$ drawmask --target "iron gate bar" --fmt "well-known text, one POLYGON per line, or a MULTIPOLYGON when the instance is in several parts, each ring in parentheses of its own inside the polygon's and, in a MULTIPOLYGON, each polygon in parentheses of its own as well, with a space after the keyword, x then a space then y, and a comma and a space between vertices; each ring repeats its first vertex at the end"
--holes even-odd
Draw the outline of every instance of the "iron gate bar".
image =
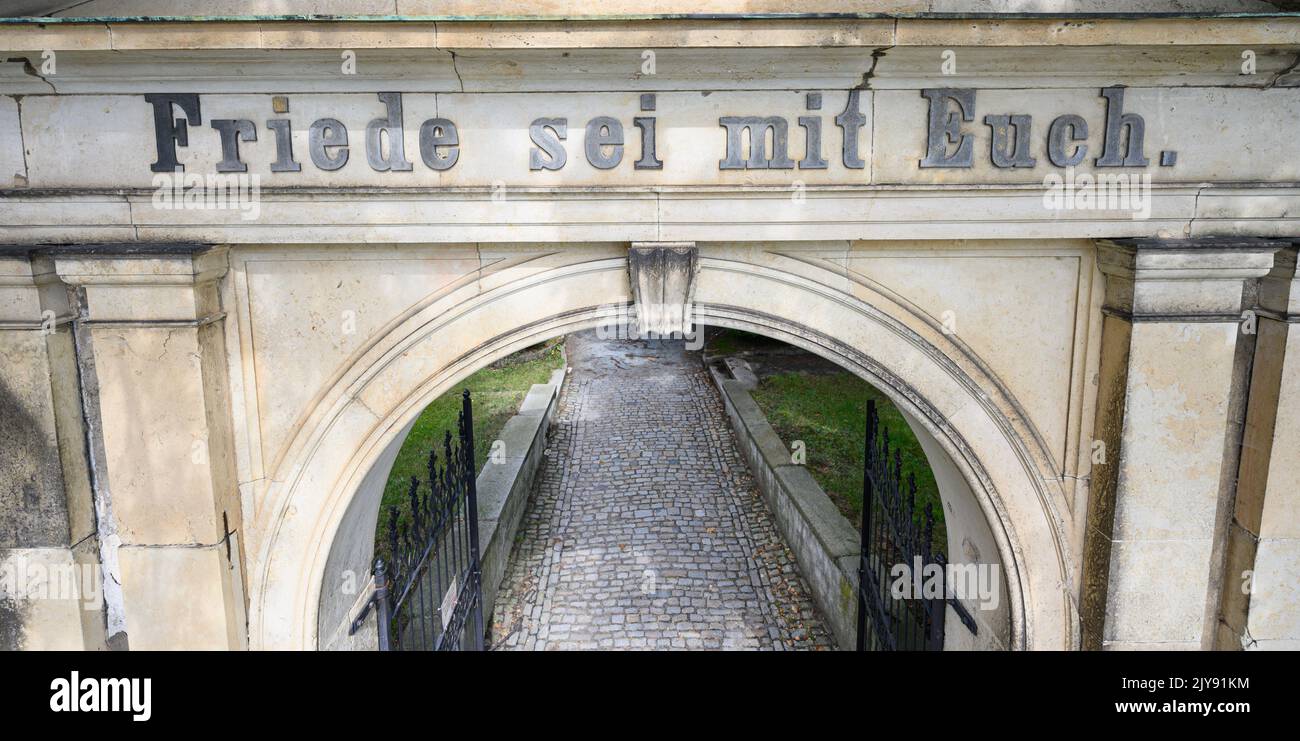
MULTIPOLYGON (((377 611, 377 623, 381 625, 389 624, 391 617, 389 606, 385 568, 381 559, 376 565, 375 574, 375 602, 378 606, 377 611)), ((387 651, 391 650, 389 631, 380 628, 378 632, 378 646, 380 651, 387 651)))
POLYGON ((904 480, 901 449, 895 446, 891 467, 889 431, 881 428, 874 400, 868 400, 866 422, 858 595, 857 650, 943 650, 946 606, 951 605, 964 626, 976 635, 978 631, 972 616, 949 592, 946 555, 934 546, 934 518, 932 504, 926 503, 918 525, 915 476, 911 472, 904 480), (906 598, 894 598, 883 577, 892 570, 890 564, 904 563, 912 570, 919 561, 923 574, 929 564, 937 566, 942 579, 940 596, 927 598, 922 594, 906 598))
POLYGON ((475 634, 479 650, 483 649, 484 628, 482 610, 481 571, 476 481, 477 475, 474 452, 473 414, 469 389, 464 389, 462 399, 462 424, 463 446, 467 460, 466 466, 467 504, 469 514, 471 561, 473 570, 474 596, 477 608, 474 613, 475 623, 475 634))

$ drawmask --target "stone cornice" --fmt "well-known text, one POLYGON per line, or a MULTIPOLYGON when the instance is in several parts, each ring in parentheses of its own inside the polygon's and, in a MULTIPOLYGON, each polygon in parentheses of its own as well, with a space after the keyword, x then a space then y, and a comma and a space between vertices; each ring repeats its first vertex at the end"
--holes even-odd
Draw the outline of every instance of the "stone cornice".
POLYGON ((1 238, 43 249, 39 243, 84 241, 170 243, 180 240, 220 244, 305 243, 352 244, 366 241, 404 243, 649 241, 766 241, 929 239, 1081 239, 1234 233, 1269 238, 1300 236, 1300 223, 1291 204, 1300 201, 1300 187, 1153 187, 1151 219, 1134 219, 1126 212, 1045 210, 1040 189, 998 186, 922 186, 806 187, 805 202, 793 207, 789 187, 630 188, 511 188, 509 201, 497 203, 488 188, 261 190, 264 219, 242 220, 238 211, 152 210, 149 193, 4 192, 8 223, 0 226, 1 238), (359 206, 346 220, 324 219, 316 201, 322 196, 359 206))
MULTIPOLYGON (((1250 75, 1240 74, 1242 47, 1205 44, 1195 45, 960 47, 936 36, 934 45, 903 47, 888 45, 835 45, 822 38, 774 51, 773 46, 615 45, 587 48, 482 44, 445 48, 396 44, 379 48, 357 47, 359 74, 340 75, 340 50, 325 48, 164 48, 117 51, 89 48, 58 50, 58 74, 36 75, 42 63, 41 37, 29 36, 9 40, 18 47, 0 51, 0 94, 134 94, 181 89, 199 93, 373 93, 378 89, 412 93, 541 92, 839 89, 860 88, 869 77, 869 90, 913 90, 938 85, 934 62, 944 48, 956 47, 957 73, 940 78, 942 86, 984 88, 1096 88, 1121 84, 1130 87, 1286 87, 1300 82, 1293 68, 1300 57, 1300 41, 1254 45, 1256 72, 1250 75), (642 73, 643 51, 655 48, 656 74, 642 73), (773 64, 773 54, 779 54, 783 64, 773 64)), ((5 43, 5 29, 0 25, 0 44, 5 43)))
POLYGON ((106 256, 129 258, 154 258, 162 256, 196 255, 214 247, 210 244, 183 242, 101 242, 96 243, 40 244, 0 244, 0 257, 11 256, 25 257, 38 254, 48 256, 61 255, 106 256))
POLYGON ((840 13, 824 14, 621 16, 567 18, 451 17, 382 17, 339 20, 293 18, 199 19, 0 19, 0 51, 39 50, 286 49, 329 49, 416 48, 423 49, 754 47, 826 46, 832 47, 965 46, 1158 46, 1187 45, 1265 46, 1300 44, 1300 15, 1283 13, 1248 16, 1096 14, 1015 16, 1006 14, 932 16, 840 13))
MULTIPOLYGON (((172 243, 124 242, 51 245, 22 245, 0 244, 0 260, 18 268, 0 272, 0 285, 29 285, 41 291, 41 306, 62 315, 68 312, 65 291, 66 286, 188 287, 211 283, 221 278, 227 270, 226 248, 196 243, 172 243)), ((192 321, 191 316, 180 321, 192 321)))

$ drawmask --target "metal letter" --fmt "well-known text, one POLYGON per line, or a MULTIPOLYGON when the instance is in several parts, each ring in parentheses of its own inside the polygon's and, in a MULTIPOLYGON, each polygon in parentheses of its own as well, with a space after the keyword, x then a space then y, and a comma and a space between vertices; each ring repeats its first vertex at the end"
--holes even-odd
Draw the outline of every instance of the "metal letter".
POLYGON ((222 150, 222 160, 216 164, 216 171, 220 173, 247 172, 247 165, 240 160, 238 141, 256 141, 256 130, 252 122, 248 120, 219 119, 210 121, 211 127, 219 132, 222 150))
POLYGON ((402 115, 401 92, 382 92, 377 94, 380 101, 386 105, 387 117, 374 119, 368 124, 366 132, 366 151, 369 164, 375 171, 409 171, 413 169, 412 163, 404 158, 404 137, 402 115), (387 132, 388 142, 388 157, 384 157, 381 144, 381 135, 387 132))
POLYGON ((277 159, 270 165, 271 172, 301 172, 301 165, 293 159, 292 146, 292 134, 290 121, 286 119, 271 119, 266 122, 267 128, 275 132, 277 159))
POLYGON ((157 157, 157 161, 151 164, 151 172, 173 172, 178 168, 184 170, 176 158, 176 145, 188 146, 188 125, 201 125, 200 105, 198 94, 165 93, 167 94, 145 94, 145 101, 153 105, 157 157), (185 119, 172 119, 172 104, 179 107, 185 115, 185 119))
POLYGON ((766 117, 750 116, 727 116, 719 118, 719 124, 727 129, 727 157, 719 162, 719 169, 793 169, 794 163, 788 156, 788 123, 783 117, 775 116, 766 117), (742 132, 748 132, 750 145, 747 158, 742 160, 740 156, 743 141, 742 132), (768 131, 772 131, 772 157, 765 156, 768 131))
POLYGON ((919 162, 921 168, 969 168, 973 166, 973 136, 961 132, 961 122, 974 120, 975 89, 938 88, 921 90, 921 95, 929 100, 927 156, 919 162), (950 156, 947 152, 949 144, 957 144, 956 149, 950 156), (948 101, 957 103, 957 110, 949 110, 948 101))
POLYGON ((805 157, 798 163, 799 169, 826 169, 829 163, 821 157, 821 118, 817 116, 803 116, 798 119, 799 125, 806 129, 806 136, 805 157))
POLYGON ((421 157, 425 165, 434 170, 440 171, 449 169, 456 164, 459 154, 458 132, 454 123, 444 118, 435 118, 424 121, 419 132, 419 144, 421 157), (442 148, 448 149, 445 155, 440 152, 442 148))
POLYGON ((991 158, 994 166, 1001 168, 1031 168, 1038 164, 1030 152, 1030 143, 1031 115, 986 115, 983 122, 992 129, 991 158), (1011 134, 1012 127, 1015 132, 1013 141, 1011 134))
POLYGON ((1066 154, 1067 143, 1086 141, 1088 134, 1088 124, 1080 115, 1066 114, 1055 118, 1049 128, 1048 143, 1048 155, 1051 162, 1058 167, 1075 166, 1082 162, 1088 150, 1087 144, 1076 144, 1071 154, 1066 154))
POLYGON ((641 170, 658 170, 663 168, 663 162, 656 157, 656 130, 655 125, 656 119, 652 117, 634 117, 633 121, 634 125, 641 130, 641 158, 634 163, 634 169, 641 170))
POLYGON ((567 138, 567 118, 537 118, 530 124, 530 138, 536 146, 530 153, 530 170, 560 170, 567 162, 567 152, 559 142, 567 138), (543 151, 548 156, 547 161, 542 158, 543 151))
POLYGON ((836 116, 835 122, 842 130, 842 160, 845 167, 851 169, 863 169, 866 165, 859 155, 858 146, 858 133, 866 121, 865 115, 859 111, 860 95, 860 90, 855 89, 849 91, 848 99, 844 110, 836 116))
POLYGON ((623 129, 619 120, 606 116, 597 116, 588 123, 584 142, 586 157, 589 163, 597 169, 610 169, 620 164, 623 154, 623 129), (606 146, 612 147, 609 155, 605 155, 602 148, 606 146))
POLYGON ((314 122, 309 129, 309 150, 313 163, 320 169, 328 171, 338 170, 348 162, 349 154, 347 129, 341 122, 332 118, 323 118, 314 122), (337 155, 331 156, 327 149, 339 147, 337 155))
POLYGON ((1123 113, 1124 93, 1124 86, 1102 88, 1101 95, 1107 99, 1106 127, 1102 155, 1095 160, 1095 165, 1099 167, 1145 167, 1150 162, 1143 156, 1144 134, 1144 120, 1139 114, 1123 113), (1121 141, 1121 130, 1126 127, 1128 131, 1124 154, 1120 155, 1121 141))

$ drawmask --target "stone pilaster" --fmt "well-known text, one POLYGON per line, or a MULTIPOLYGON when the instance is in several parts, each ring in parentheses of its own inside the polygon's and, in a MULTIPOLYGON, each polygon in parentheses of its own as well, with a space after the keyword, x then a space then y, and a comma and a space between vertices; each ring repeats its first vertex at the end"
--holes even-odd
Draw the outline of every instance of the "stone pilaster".
POLYGON ((1085 648, 1206 649, 1213 644, 1222 592, 1227 526, 1233 504, 1255 336, 1244 313, 1255 305, 1261 278, 1273 271, 1275 254, 1286 243, 1254 239, 1128 240, 1100 244, 1099 265, 1107 280, 1097 423, 1105 462, 1094 463, 1085 557, 1084 612, 1085 648))
POLYGON ((1261 281, 1256 316, 1257 336, 1235 501, 1229 526, 1223 578, 1223 596, 1215 647, 1221 649, 1300 649, 1300 590, 1295 581, 1300 568, 1300 464, 1293 452, 1300 449, 1300 312, 1300 279, 1296 275, 1296 249, 1279 251, 1273 272, 1261 281))
POLYGON ((0 252, 0 649, 93 649, 105 647, 103 587, 96 519, 92 500, 79 386, 66 289, 54 277, 51 264, 25 251, 0 252))
POLYGON ((217 282, 226 270, 226 250, 182 245, 130 253, 119 246, 60 251, 53 257, 59 277, 74 288, 82 377, 93 379, 96 400, 91 437, 102 449, 101 476, 110 514, 130 648, 138 649, 223 649, 244 647, 246 632, 239 535, 240 507, 234 472, 221 309, 217 282))

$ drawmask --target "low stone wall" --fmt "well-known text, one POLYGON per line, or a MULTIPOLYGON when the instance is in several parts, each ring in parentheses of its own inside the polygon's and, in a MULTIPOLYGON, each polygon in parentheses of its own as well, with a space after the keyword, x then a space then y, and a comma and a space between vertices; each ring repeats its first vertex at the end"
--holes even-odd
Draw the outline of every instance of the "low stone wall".
POLYGON ((791 455, 741 381, 726 377, 711 367, 710 373, 721 393, 725 408, 742 452, 785 539, 793 552, 800 571, 811 588, 815 601, 841 650, 855 648, 857 611, 857 566, 860 549, 859 533, 839 511, 803 465, 791 464, 791 455))
POLYGON ((490 618, 498 589, 504 576, 516 532, 525 511, 529 495, 546 448, 547 431, 554 416, 566 370, 563 366, 553 373, 548 384, 534 384, 521 405, 519 412, 506 423, 497 439, 504 443, 503 458, 494 463, 491 456, 477 478, 477 487, 484 621, 490 618))

